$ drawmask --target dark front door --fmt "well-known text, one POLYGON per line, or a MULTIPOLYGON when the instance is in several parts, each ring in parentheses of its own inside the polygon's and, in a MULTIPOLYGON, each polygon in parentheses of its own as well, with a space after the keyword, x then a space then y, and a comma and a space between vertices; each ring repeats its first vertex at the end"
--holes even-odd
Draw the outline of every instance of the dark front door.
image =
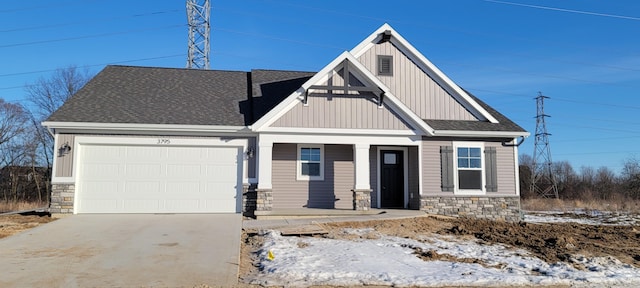
POLYGON ((382 208, 404 208, 404 176, 403 151, 391 150, 382 150, 380 155, 381 179, 381 204, 382 208))

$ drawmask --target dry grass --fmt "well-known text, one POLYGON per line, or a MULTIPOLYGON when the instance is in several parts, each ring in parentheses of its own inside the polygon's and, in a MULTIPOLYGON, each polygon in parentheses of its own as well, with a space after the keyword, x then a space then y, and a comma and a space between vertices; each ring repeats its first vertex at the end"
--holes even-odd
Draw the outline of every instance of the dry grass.
POLYGON ((552 210, 565 212, 577 209, 596 210, 604 211, 621 212, 640 213, 640 200, 620 199, 605 200, 593 199, 576 199, 572 200, 550 199, 522 199, 521 204, 523 210, 538 211, 547 211, 552 210))
POLYGON ((28 210, 40 208, 48 207, 48 202, 29 202, 25 201, 11 202, 0 201, 0 213, 4 213, 8 212, 28 210))

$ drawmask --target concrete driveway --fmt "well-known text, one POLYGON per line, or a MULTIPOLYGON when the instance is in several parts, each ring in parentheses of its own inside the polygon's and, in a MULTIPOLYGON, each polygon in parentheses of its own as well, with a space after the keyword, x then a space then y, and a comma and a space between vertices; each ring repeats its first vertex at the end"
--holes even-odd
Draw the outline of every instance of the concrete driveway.
POLYGON ((0 239, 0 287, 191 287, 202 284, 227 287, 237 284, 242 219, 240 214, 181 214, 153 215, 117 214, 101 215, 73 215, 4 239, 0 239))

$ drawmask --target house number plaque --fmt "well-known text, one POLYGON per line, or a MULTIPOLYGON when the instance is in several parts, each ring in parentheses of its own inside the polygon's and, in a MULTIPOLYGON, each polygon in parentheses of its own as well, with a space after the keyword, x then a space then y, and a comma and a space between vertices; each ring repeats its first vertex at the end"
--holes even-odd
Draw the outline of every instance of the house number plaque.
POLYGON ((170 139, 166 138, 158 138, 157 140, 157 144, 171 144, 171 143, 170 139))

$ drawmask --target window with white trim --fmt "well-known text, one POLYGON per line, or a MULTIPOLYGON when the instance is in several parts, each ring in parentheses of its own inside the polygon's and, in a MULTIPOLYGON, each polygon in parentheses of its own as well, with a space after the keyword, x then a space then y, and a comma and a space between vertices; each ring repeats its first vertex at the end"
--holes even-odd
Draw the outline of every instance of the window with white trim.
POLYGON ((297 151, 298 149, 297 166, 297 180, 324 180, 324 146, 320 145, 298 144, 297 151))
POLYGON ((483 145, 476 143, 456 143, 454 151, 455 155, 455 163, 456 187, 456 191, 463 194, 466 193, 484 193, 485 181, 483 165, 484 161, 483 145))

